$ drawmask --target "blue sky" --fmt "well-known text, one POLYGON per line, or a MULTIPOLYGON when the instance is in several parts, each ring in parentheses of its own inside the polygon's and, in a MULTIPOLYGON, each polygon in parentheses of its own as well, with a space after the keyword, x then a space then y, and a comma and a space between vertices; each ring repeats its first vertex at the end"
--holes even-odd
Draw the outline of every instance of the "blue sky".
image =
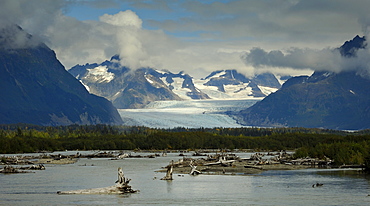
MULTIPOLYGON (((113 15, 121 11, 130 10, 134 11, 143 21, 143 28, 150 30, 162 29, 153 22, 176 21, 181 21, 181 19, 197 16, 196 13, 183 7, 183 5, 191 1, 179 0, 181 1, 176 0, 158 1, 159 0, 143 1, 89 1, 77 1, 66 8, 65 15, 70 16, 82 21, 91 20, 98 21, 100 16, 107 14, 113 15)), ((201 30, 193 31, 171 31, 165 30, 166 33, 179 37, 196 37, 203 32, 201 30)), ((227 3, 232 0, 203 0, 201 1, 193 1, 205 5, 210 5, 213 3, 227 3)), ((222 15, 215 20, 220 20, 223 18, 232 18, 232 15, 222 15)))
POLYGON ((337 56, 330 51, 357 35, 367 35, 370 22, 370 1, 365 0, 348 1, 344 0, 198 0, 47 0, 1 0, 0 5, 0 16, 2 20, 18 24, 28 32, 40 38, 56 52, 58 58, 67 69, 77 64, 99 63, 118 53, 122 59, 121 63, 134 69, 142 67, 150 67, 169 70, 175 72, 184 71, 193 75, 206 76, 209 72, 220 69, 235 69, 247 75, 268 71, 281 74, 306 74, 325 67, 336 67, 337 56), (321 57, 332 58, 330 65, 321 57), (285 61, 283 65, 270 63, 285 61))

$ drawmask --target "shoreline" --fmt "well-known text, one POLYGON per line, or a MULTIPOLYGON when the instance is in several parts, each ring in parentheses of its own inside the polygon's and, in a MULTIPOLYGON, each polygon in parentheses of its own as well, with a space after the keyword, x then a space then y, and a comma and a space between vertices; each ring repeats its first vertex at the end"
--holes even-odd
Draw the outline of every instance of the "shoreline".
MULTIPOLYGON (((173 166, 173 174, 190 174, 193 168, 197 170, 202 174, 211 175, 239 175, 258 174, 265 171, 272 170, 296 170, 314 168, 322 168, 330 169, 341 168, 332 165, 333 161, 329 159, 323 160, 312 158, 298 159, 294 159, 291 152, 282 151, 278 152, 272 152, 254 153, 248 158, 240 158, 237 153, 252 153, 252 150, 239 150, 234 153, 228 152, 220 152, 220 150, 198 150, 191 154, 189 150, 158 150, 144 151, 91 151, 88 153, 84 151, 68 151, 64 154, 52 153, 48 154, 44 153, 24 156, 21 154, 13 156, 1 156, 1 165, 27 165, 50 164, 74 164, 81 158, 105 158, 108 160, 119 160, 129 158, 160 158, 165 157, 169 154, 174 153, 178 154, 178 161, 171 160, 171 163, 153 172, 166 172, 168 167, 173 166), (152 153, 147 155, 145 153, 152 153)), ((344 167, 353 168, 362 168, 359 166, 352 165, 344 167)))
MULTIPOLYGON (((277 164, 273 164, 259 165, 257 166, 248 164, 244 161, 239 162, 234 162, 232 165, 228 166, 215 165, 209 166, 200 165, 195 168, 202 173, 200 174, 211 175, 241 175, 258 174, 270 170, 296 170, 314 168, 314 167, 306 165, 297 165, 277 164)), ((182 166, 180 167, 173 167, 173 174, 190 174, 192 168, 189 166, 182 166)), ((166 167, 156 171, 157 172, 165 172, 167 171, 166 167)))
POLYGON ((68 158, 58 159, 46 158, 42 158, 37 160, 36 159, 35 164, 73 164, 77 162, 79 160, 76 158, 68 158))

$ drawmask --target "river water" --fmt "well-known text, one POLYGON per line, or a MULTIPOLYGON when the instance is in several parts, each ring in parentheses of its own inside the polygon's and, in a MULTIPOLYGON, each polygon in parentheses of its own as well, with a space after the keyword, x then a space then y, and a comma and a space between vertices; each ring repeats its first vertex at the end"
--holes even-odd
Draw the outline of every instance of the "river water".
POLYGON ((166 174, 154 172, 171 161, 181 159, 178 153, 169 153, 167 157, 147 158, 132 158, 119 160, 99 159, 81 159, 74 164, 62 165, 46 165, 46 170, 29 173, 0 175, 0 205, 370 205, 370 177, 359 173, 355 170, 313 169, 282 171, 268 171, 255 175, 205 175, 191 176, 187 174, 182 175, 174 174, 174 180, 170 181, 159 180, 166 174), (122 167, 126 177, 132 179, 130 183, 133 189, 139 189, 140 193, 120 195, 58 195, 56 191, 62 191, 103 187, 112 186, 116 180, 118 167, 122 167), (322 187, 311 187, 318 182, 324 184, 322 187))

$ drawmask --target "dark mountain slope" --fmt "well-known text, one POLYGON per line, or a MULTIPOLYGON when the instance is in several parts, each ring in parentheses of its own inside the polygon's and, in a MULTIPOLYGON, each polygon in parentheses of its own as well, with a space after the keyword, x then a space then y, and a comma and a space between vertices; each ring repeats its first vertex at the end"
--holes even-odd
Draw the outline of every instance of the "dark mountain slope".
POLYGON ((42 43, 24 47, 17 45, 17 47, 11 46, 18 43, 13 38, 9 38, 9 33, 13 33, 14 36, 21 35, 25 37, 24 42, 30 41, 34 41, 33 37, 25 33, 21 28, 12 25, 4 28, 0 32, 0 119, 0 124, 20 123, 18 122, 42 125, 92 124, 96 124, 100 123, 113 124, 121 123, 122 121, 117 111, 110 102, 103 98, 88 93, 82 84, 66 71, 63 66, 56 58, 55 53, 42 43))
MULTIPOLYGON (((290 79, 276 92, 271 94, 263 100, 236 115, 236 118, 245 125, 258 126, 287 126, 291 127, 295 126, 304 127, 319 127, 335 129, 357 129, 370 128, 370 79, 357 74, 356 72, 343 72, 339 73, 323 72, 316 72, 311 76, 294 77, 290 79)), ((366 43, 365 39, 357 36, 352 40, 346 42, 343 46, 339 48, 343 56, 350 58, 355 55, 356 50, 366 47, 366 43)))

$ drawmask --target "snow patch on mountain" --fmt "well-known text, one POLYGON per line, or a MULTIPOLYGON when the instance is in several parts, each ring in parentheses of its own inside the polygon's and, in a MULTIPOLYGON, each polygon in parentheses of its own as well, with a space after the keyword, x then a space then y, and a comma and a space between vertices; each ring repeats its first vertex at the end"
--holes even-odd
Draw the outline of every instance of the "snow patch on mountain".
POLYGON ((164 74, 169 73, 161 70, 155 69, 155 71, 161 74, 164 74))
POLYGON ((252 90, 249 86, 248 88, 249 83, 242 83, 244 84, 234 85, 226 85, 224 86, 225 90, 225 93, 229 95, 231 99, 232 98, 235 99, 235 98, 239 98, 239 99, 244 97, 244 98, 249 96, 252 95, 252 90))
POLYGON ((85 78, 89 79, 95 82, 102 83, 104 83, 102 82, 108 83, 113 80, 115 76, 114 73, 109 72, 107 66, 98 66, 92 69, 87 69, 88 72, 85 78))
POLYGON ((147 75, 145 75, 145 79, 151 84, 155 83, 147 77, 147 75))
POLYGON ((90 92, 90 89, 88 85, 84 84, 85 83, 81 80, 78 81, 85 87, 88 92, 90 92))
POLYGON ((278 88, 267 87, 263 86, 258 86, 258 87, 262 92, 263 93, 267 96, 272 93, 276 92, 278 89, 278 88))
POLYGON ((226 75, 226 71, 222 71, 218 73, 211 77, 221 77, 225 75, 226 75))
MULTIPOLYGON (((208 80, 200 79, 202 80, 197 80, 193 79, 195 87, 199 89, 203 92, 207 94, 211 99, 219 100, 224 99, 259 99, 261 98, 256 98, 252 96, 252 88, 248 87, 249 83, 243 83, 236 85, 224 85, 225 92, 221 91, 218 90, 218 87, 214 86, 207 86, 205 85, 207 81, 208 80)), ((225 74, 225 72, 221 72, 216 75, 216 76, 220 76, 225 74)))
POLYGON ((176 77, 172 78, 173 82, 169 82, 167 81, 167 77, 162 77, 161 79, 170 89, 171 87, 172 92, 173 92, 177 95, 182 99, 187 100, 191 100, 191 98, 187 94, 192 91, 188 88, 182 88, 184 79, 180 77, 176 77))

